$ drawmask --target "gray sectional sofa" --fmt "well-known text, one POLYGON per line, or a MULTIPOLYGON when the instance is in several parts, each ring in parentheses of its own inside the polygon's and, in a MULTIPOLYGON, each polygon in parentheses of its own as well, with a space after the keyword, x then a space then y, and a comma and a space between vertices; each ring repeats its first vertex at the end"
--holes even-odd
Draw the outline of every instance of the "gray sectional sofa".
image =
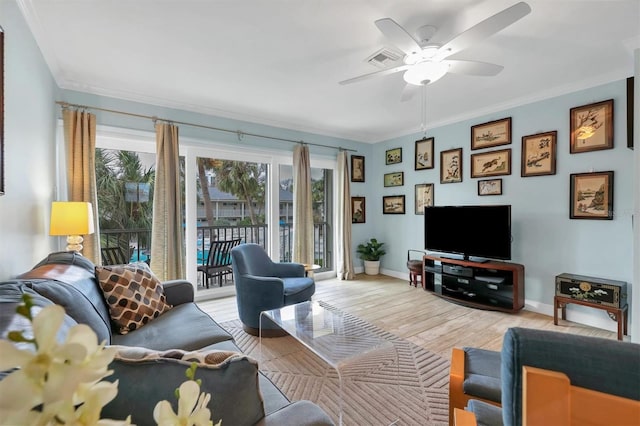
MULTIPOLYGON (((13 280, 0 283, 0 331, 5 339, 10 324, 15 324, 15 307, 21 303, 22 294, 30 294, 36 306, 43 307, 53 302, 65 308, 67 315, 63 327, 67 329, 77 323, 88 324, 96 333, 99 340, 111 345, 146 348, 157 352, 178 349, 186 351, 205 351, 216 350, 240 352, 231 335, 195 304, 193 286, 187 281, 177 280, 163 283, 166 301, 174 307, 142 327, 123 335, 115 333, 112 329, 108 307, 95 277, 95 267, 89 260, 74 252, 59 252, 51 254, 32 269, 13 280)), ((196 376, 202 379, 202 391, 212 393, 211 407, 214 423, 221 418, 224 425, 258 424, 263 425, 331 425, 331 420, 321 408, 308 401, 290 402, 279 389, 260 372, 255 362, 242 356, 216 370, 199 369, 196 376)), ((173 392, 184 380, 184 366, 168 361, 157 361, 145 363, 132 363, 116 360, 110 366, 115 372, 107 380, 119 380, 118 397, 103 409, 103 417, 122 419, 131 413, 133 422, 138 425, 153 424, 152 411, 156 402, 165 399, 172 401, 173 392)))

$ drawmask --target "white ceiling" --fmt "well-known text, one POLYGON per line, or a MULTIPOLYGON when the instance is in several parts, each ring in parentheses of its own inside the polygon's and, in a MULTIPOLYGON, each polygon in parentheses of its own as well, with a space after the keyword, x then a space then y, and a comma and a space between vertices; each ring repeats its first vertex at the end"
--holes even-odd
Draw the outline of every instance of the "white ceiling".
MULTIPOLYGON (((64 88, 367 142, 375 142, 421 130, 422 116, 420 95, 407 102, 399 102, 404 83, 401 72, 348 85, 338 85, 339 81, 378 70, 363 60, 382 47, 393 47, 375 26, 374 20, 390 16, 411 33, 426 23, 437 27, 454 17, 461 31, 517 2, 511 0, 148 0, 18 0, 57 83, 64 88)), ((640 47, 640 0, 617 1, 527 0, 533 12, 511 26, 451 57, 503 64, 504 70, 496 77, 475 77, 449 74, 427 88, 427 127, 449 123, 633 75, 633 49, 640 47)))

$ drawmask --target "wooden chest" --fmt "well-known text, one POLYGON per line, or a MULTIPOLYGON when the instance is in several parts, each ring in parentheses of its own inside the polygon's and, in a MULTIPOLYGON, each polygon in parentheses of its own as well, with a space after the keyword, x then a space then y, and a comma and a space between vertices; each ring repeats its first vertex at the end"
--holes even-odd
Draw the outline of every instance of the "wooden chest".
POLYGON ((621 308, 627 304, 627 284, 626 282, 565 273, 555 276, 556 289, 555 294, 559 296, 612 307, 621 308))

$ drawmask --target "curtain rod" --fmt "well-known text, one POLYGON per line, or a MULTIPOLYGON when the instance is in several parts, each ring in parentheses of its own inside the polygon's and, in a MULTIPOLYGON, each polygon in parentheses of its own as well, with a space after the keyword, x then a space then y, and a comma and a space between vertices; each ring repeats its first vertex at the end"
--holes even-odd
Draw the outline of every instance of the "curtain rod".
POLYGON ((327 148, 336 149, 343 151, 357 152, 357 150, 309 142, 305 142, 302 140, 296 140, 252 133, 244 132, 240 130, 233 130, 222 128, 173 120, 151 116, 104 108, 75 104, 62 101, 55 101, 63 108, 73 107, 83 109, 88 109, 123 115, 131 116, 141 118, 150 119, 154 121, 163 121, 188 126, 236 134, 239 140, 241 140, 243 136, 250 136, 287 142, 294 143, 298 143, 327 148))

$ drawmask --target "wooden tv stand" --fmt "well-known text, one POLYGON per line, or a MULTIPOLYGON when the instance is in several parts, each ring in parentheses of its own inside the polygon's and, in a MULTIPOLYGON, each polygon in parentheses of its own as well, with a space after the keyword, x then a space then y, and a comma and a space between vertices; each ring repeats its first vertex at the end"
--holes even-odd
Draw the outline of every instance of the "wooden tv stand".
POLYGON ((447 258, 442 256, 428 254, 423 256, 423 273, 422 280, 425 290, 456 303, 476 308, 508 312, 516 312, 524 307, 524 266, 520 264, 493 261, 481 262, 447 258))

